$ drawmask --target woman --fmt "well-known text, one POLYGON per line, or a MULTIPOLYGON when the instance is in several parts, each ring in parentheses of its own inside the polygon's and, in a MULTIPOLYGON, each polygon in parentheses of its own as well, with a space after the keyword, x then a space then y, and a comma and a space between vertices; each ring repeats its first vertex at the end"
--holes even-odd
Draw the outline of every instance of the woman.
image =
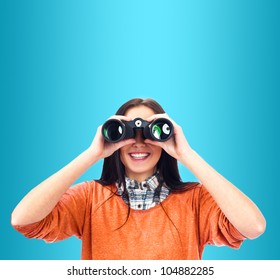
POLYGON ((135 137, 115 143, 104 141, 100 126, 90 147, 62 169, 31 190, 16 207, 12 214, 12 226, 29 238, 41 238, 48 242, 58 241, 74 235, 82 240, 82 259, 201 259, 204 247, 208 244, 223 245, 238 248, 244 239, 254 239, 264 232, 266 223, 263 216, 255 204, 239 190, 211 167, 190 147, 180 126, 170 119, 159 104, 155 100, 135 98, 122 105, 114 117, 127 122, 139 117, 149 122, 161 117, 168 118, 174 126, 174 136, 165 143, 144 138, 140 130, 136 132, 135 137), (83 173, 100 159, 104 159, 103 171, 100 180, 81 183, 69 188, 83 173), (177 165, 178 160, 195 175, 201 183, 185 183, 181 181, 177 165))

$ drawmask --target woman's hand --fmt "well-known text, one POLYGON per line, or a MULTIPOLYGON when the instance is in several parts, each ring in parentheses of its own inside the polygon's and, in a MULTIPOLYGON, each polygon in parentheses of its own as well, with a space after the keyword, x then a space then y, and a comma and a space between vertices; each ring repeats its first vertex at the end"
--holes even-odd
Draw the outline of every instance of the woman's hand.
POLYGON ((155 141, 148 139, 145 140, 145 143, 154 145, 159 146, 165 150, 169 155, 175 158, 180 161, 184 161, 182 160, 187 157, 191 150, 191 148, 185 136, 181 127, 173 120, 166 114, 155 114, 147 119, 148 122, 152 122, 154 120, 158 118, 165 118, 172 122, 172 123, 174 127, 174 136, 167 141, 163 142, 155 141))
MULTIPOLYGON (((90 153, 93 159, 98 160, 108 157, 114 153, 117 150, 126 145, 135 143, 135 138, 123 140, 119 142, 115 143, 110 143, 106 141, 105 140, 102 134, 102 125, 98 127, 96 134, 88 150, 90 153)), ((127 121, 131 121, 131 119, 125 116, 115 115, 109 118, 110 119, 117 119, 127 121)))

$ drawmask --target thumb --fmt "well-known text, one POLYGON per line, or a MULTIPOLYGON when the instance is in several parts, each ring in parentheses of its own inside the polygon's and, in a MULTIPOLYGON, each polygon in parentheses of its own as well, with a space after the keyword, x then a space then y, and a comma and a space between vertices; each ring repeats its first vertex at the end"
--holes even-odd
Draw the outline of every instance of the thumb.
POLYGON ((162 149, 164 144, 165 143, 161 142, 148 139, 146 139, 145 138, 144 143, 152 145, 161 147, 162 149))
POLYGON ((135 143, 137 141, 133 138, 131 139, 126 139, 121 141, 114 144, 116 149, 117 150, 127 145, 130 145, 135 143))

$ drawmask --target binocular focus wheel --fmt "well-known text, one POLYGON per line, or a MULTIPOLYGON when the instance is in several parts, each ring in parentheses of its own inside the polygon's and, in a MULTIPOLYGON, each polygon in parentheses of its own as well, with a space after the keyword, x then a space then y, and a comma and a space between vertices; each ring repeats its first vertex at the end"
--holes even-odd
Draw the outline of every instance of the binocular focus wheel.
POLYGON ((141 127, 142 123, 142 121, 138 119, 138 120, 135 121, 136 128, 137 127, 141 127))

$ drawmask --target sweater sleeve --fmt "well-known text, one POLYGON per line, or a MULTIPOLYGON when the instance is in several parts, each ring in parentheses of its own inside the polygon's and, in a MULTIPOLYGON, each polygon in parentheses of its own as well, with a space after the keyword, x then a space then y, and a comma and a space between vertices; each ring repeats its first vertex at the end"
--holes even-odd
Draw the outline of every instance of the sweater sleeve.
POLYGON ((199 200, 199 231, 201 243, 202 247, 208 244, 219 246, 225 245, 234 248, 239 248, 245 238, 230 222, 223 213, 213 198, 203 185, 200 189, 199 200))
POLYGON ((60 200, 54 208, 51 213, 42 220, 38 222, 27 225, 19 226, 14 226, 15 229, 24 235, 28 238, 33 238, 42 239, 48 242, 54 242, 65 239, 73 235, 79 238, 82 236, 84 220, 86 215, 90 189, 90 185, 86 182, 75 185, 65 192, 60 200))

